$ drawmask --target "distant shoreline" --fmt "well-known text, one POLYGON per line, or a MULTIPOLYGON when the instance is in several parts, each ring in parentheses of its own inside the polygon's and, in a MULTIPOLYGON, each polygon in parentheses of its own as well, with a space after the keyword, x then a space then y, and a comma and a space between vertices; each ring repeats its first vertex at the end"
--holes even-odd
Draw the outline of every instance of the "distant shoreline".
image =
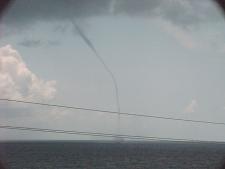
POLYGON ((94 143, 113 144, 197 144, 201 145, 205 144, 218 145, 225 145, 225 142, 207 141, 201 142, 197 142, 179 141, 154 141, 156 140, 148 141, 137 141, 131 140, 133 141, 127 140, 120 141, 110 140, 0 140, 0 144, 5 143, 94 143))

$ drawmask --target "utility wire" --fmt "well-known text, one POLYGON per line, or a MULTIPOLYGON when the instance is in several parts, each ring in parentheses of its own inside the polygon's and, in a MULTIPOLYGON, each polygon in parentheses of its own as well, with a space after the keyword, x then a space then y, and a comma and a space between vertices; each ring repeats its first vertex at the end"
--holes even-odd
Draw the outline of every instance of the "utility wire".
MULTIPOLYGON (((99 112, 111 114, 115 114, 118 115, 118 112, 114 111, 104 110, 88 108, 80 107, 70 106, 55 104, 42 103, 38 102, 26 101, 21 100, 9 99, 0 98, 0 101, 14 102, 19 103, 28 104, 44 106, 53 107, 68 109, 79 110, 90 111, 95 112, 99 112)), ((189 119, 179 118, 170 117, 151 115, 142 114, 130 113, 120 112, 120 115, 129 116, 141 117, 146 118, 162 119, 164 120, 181 121, 186 122, 199 123, 213 125, 225 125, 225 123, 223 122, 210 121, 198 120, 189 119)))
MULTIPOLYGON (((173 138, 161 137, 150 136, 132 135, 119 134, 109 133, 92 132, 86 131, 66 130, 58 129, 40 128, 29 127, 19 126, 4 125, 0 125, 0 129, 18 130, 23 131, 37 132, 52 133, 62 134, 77 135, 92 136, 96 137, 115 138, 119 138, 131 140, 135 140, 148 141, 153 140, 160 141, 164 141, 183 142, 193 142, 197 143, 208 142, 215 142, 217 141, 206 141, 190 139, 173 138)), ((217 142, 219 143, 225 143, 223 142, 217 142)))

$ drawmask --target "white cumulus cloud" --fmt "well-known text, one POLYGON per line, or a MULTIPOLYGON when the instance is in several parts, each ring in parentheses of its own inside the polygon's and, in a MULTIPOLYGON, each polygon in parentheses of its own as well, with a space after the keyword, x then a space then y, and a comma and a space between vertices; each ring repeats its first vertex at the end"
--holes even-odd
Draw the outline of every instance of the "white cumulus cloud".
POLYGON ((180 28, 180 27, 173 24, 169 22, 164 22, 163 21, 162 28, 177 40, 177 42, 179 42, 183 47, 191 49, 196 48, 198 44, 196 40, 191 34, 192 33, 190 33, 184 29, 180 28))
POLYGON ((56 86, 55 88, 56 82, 54 81, 46 81, 42 79, 32 72, 27 66, 20 55, 19 52, 14 49, 9 45, 0 48, 0 97, 2 98, 32 100, 32 99, 37 100, 46 100, 51 99, 55 96, 56 90, 56 86))
POLYGON ((198 103, 196 99, 192 99, 188 106, 185 108, 184 112, 187 113, 194 113, 195 112, 197 107, 198 107, 198 103))

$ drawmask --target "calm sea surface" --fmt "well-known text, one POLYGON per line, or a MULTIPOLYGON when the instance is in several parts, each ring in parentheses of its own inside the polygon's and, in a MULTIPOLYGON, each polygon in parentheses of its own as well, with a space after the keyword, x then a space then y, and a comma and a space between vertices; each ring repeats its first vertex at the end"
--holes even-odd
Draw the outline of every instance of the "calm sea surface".
POLYGON ((0 143, 0 154, 1 159, 9 169, 215 169, 220 168, 221 161, 225 158, 225 145, 219 144, 187 144, 181 143, 177 144, 173 143, 125 143, 121 144, 115 143, 80 142, 12 142, 10 143, 0 143))

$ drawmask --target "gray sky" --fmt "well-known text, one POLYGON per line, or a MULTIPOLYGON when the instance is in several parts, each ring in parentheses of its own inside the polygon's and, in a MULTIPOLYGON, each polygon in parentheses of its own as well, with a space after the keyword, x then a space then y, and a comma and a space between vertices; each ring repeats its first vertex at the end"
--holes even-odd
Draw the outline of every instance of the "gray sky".
MULTIPOLYGON (((67 0, 63 1, 57 0, 17 0, 11 7, 1 21, 0 58, 0 96, 6 98, 45 102, 116 111, 115 91, 110 77, 92 51, 74 29, 73 22, 75 21, 93 44, 115 76, 118 83, 121 112, 126 112, 153 115, 168 116, 183 118, 225 122, 225 80, 224 76, 225 68, 225 25, 223 16, 217 6, 208 0, 197 1, 193 0, 109 0, 77 1, 67 0)), ((1 102, 0 107, 1 116, 0 120, 1 124, 75 130, 95 131, 111 133, 116 133, 117 117, 113 115, 81 111, 77 111, 1 102)), ((126 134, 193 139, 225 141, 224 126, 217 126, 132 117, 128 118, 121 116, 121 133, 126 134)), ((93 137, 72 136, 0 130, 1 139, 93 139, 93 137)))

